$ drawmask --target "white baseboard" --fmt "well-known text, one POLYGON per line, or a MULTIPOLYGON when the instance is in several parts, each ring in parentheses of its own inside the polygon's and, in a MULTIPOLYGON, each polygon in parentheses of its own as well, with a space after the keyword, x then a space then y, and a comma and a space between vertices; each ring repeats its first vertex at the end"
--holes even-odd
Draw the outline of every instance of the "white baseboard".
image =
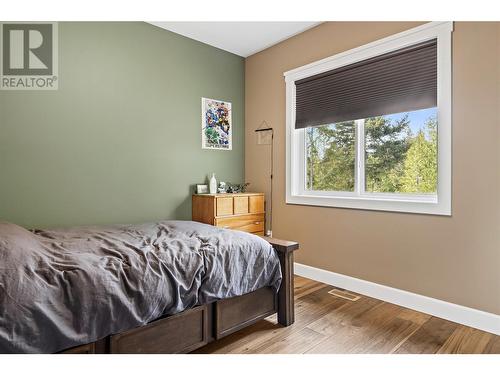
POLYGON ((394 288, 333 272, 313 267, 298 263, 295 263, 295 274, 304 277, 327 284, 345 289, 368 296, 428 314, 485 331, 498 335, 500 335, 500 315, 494 314, 471 308, 436 299, 394 288))

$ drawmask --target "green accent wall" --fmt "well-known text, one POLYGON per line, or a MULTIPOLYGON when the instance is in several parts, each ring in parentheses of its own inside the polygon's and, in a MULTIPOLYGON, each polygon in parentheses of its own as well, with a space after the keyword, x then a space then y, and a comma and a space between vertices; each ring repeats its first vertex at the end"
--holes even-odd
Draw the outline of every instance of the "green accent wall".
POLYGON ((0 91, 0 219, 29 227, 40 227, 143 222, 164 219, 191 219, 191 196, 193 185, 206 182, 207 174, 215 172, 219 180, 240 183, 244 180, 244 58, 144 23, 72 23, 59 23, 59 91, 0 91), (233 151, 201 150, 201 96, 233 102, 233 151))

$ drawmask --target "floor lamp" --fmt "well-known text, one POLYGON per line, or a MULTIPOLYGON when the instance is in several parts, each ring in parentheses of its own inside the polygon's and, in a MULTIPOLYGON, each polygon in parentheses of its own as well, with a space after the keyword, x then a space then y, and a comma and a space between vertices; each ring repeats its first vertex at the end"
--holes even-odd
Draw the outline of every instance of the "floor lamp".
POLYGON ((272 210, 273 188, 273 159, 274 133, 273 128, 268 125, 266 121, 263 121, 259 127, 255 131, 257 135, 257 145, 271 145, 271 157, 270 163, 271 167, 270 176, 270 198, 268 207, 269 215, 269 228, 265 235, 272 237, 272 210))

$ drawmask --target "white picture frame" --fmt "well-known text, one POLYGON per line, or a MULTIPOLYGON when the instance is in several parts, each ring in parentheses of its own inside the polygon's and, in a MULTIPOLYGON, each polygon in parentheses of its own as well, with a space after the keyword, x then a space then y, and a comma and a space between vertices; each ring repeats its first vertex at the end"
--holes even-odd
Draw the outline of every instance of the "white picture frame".
POLYGON ((196 194, 208 194, 209 192, 209 188, 207 184, 197 184, 196 187, 196 194))

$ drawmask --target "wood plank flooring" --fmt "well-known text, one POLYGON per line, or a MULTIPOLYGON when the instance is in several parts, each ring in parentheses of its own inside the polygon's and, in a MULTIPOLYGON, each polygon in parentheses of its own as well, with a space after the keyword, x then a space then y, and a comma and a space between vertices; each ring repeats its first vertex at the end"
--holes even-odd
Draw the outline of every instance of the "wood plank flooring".
POLYGON ((500 354, 500 336, 495 335, 365 296, 356 301, 350 301, 327 293, 334 287, 301 277, 295 276, 295 323, 287 328, 277 324, 275 315, 200 349, 194 353, 225 353, 240 354, 244 353, 263 354, 267 353, 284 354, 317 353, 404 353, 408 354, 425 353, 491 353, 500 354))

